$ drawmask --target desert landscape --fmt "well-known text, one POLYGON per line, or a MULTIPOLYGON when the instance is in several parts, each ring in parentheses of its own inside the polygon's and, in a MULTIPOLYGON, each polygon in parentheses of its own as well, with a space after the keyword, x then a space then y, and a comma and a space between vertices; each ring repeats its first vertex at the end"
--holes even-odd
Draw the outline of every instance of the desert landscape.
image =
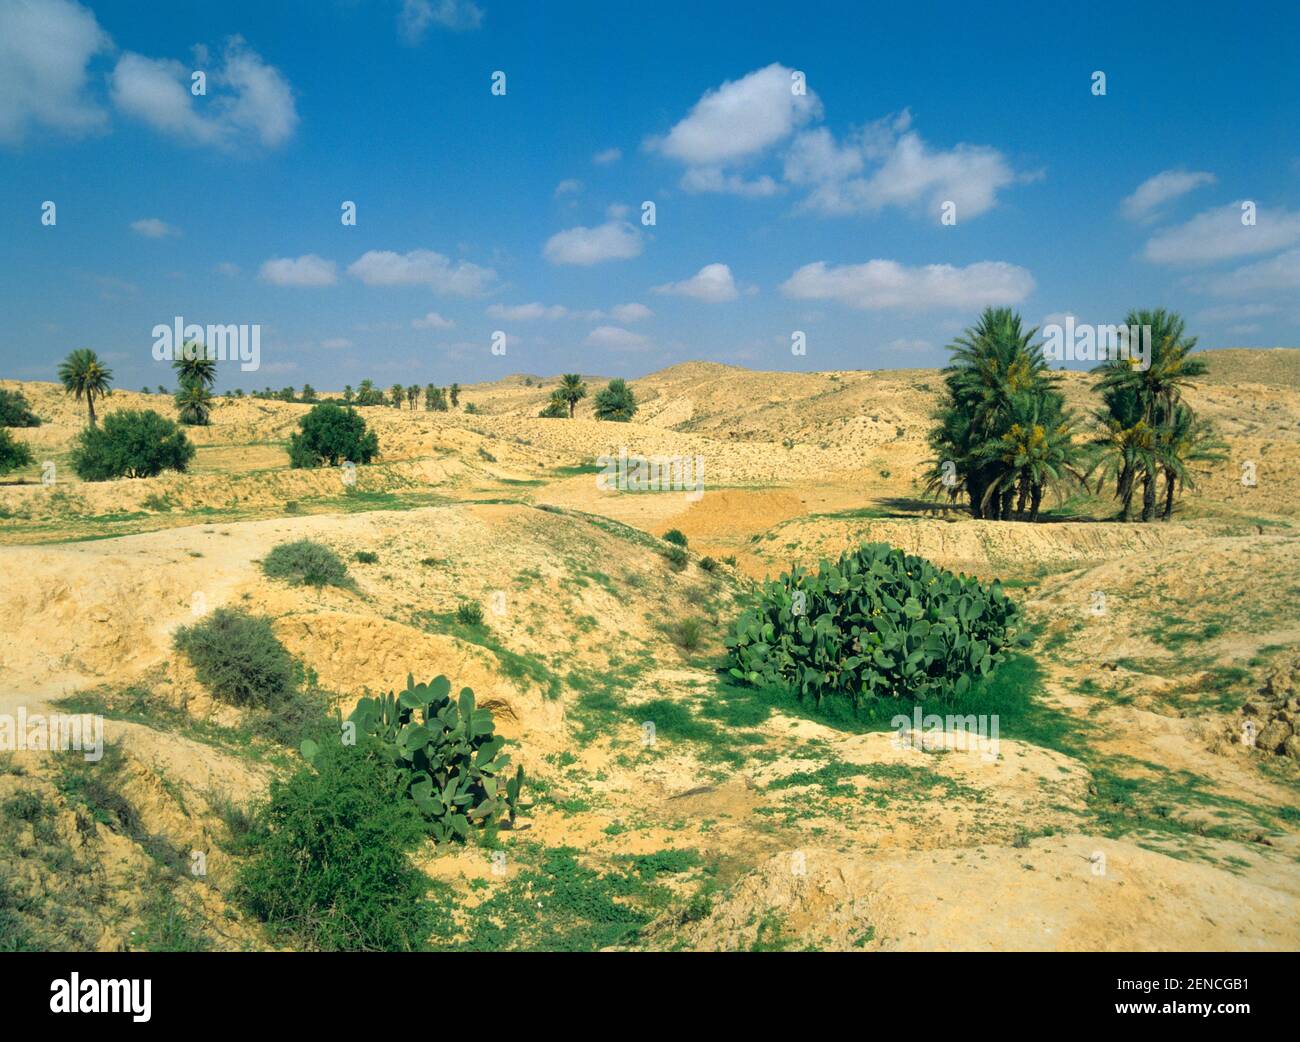
MULTIPOLYGON (((288 443, 311 404, 232 396, 213 398, 209 423, 184 428, 197 450, 187 470, 138 479, 82 482, 68 461, 87 409, 59 383, 0 381, 24 396, 41 425, 10 430, 33 457, 0 483, 0 714, 90 713, 104 718, 104 759, 20 749, 0 757, 0 930, 8 947, 96 950, 257 950, 303 946, 313 927, 260 918, 238 894, 255 851, 256 808, 305 762, 297 737, 252 708, 213 698, 176 634, 223 609, 266 620, 304 676, 298 697, 347 717, 359 700, 439 676, 472 689, 526 780, 516 821, 468 842, 419 841, 410 857, 428 888, 427 945, 440 949, 865 950, 1278 950, 1300 946, 1300 737, 1289 737, 1300 713, 1300 350, 1199 350, 1209 370, 1182 394, 1226 446, 1164 521, 1121 523, 1108 489, 1045 501, 1039 522, 974 520, 965 506, 925 492, 944 374, 935 369, 785 373, 693 361, 629 381, 639 408, 629 423, 594 419, 592 396, 577 402, 573 418, 539 418, 561 378, 529 373, 460 387, 458 409, 361 407, 380 452, 358 467, 291 468, 288 443), (725 640, 766 579, 878 542, 1003 588, 1025 618, 1025 646, 993 673, 1003 698, 996 756, 937 735, 906 744, 888 722, 829 720, 808 701, 777 697, 729 676, 725 640), (622 490, 601 481, 602 458, 620 454, 703 460, 703 492, 622 490), (302 539, 326 546, 347 567, 345 581, 296 587, 267 573, 273 549, 302 539)), ((118 389, 95 402, 101 424, 119 410, 172 413, 172 397, 118 389)), ((1099 404, 1088 372, 1058 373, 1069 407, 1085 415, 1099 404)))

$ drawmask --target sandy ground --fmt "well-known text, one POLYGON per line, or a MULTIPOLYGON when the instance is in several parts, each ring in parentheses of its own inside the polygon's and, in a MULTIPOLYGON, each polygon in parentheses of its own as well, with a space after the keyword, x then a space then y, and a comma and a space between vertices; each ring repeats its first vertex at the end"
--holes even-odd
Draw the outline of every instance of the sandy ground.
MULTIPOLYGON (((222 605, 270 616, 278 636, 347 710, 356 696, 442 673, 473 687, 546 791, 519 835, 531 843, 578 848, 594 867, 626 855, 692 848, 717 869, 708 913, 684 916, 672 905, 642 933, 644 946, 705 949, 771 945, 855 949, 1283 949, 1300 947, 1299 788, 1295 761, 1252 751, 1231 740, 1240 709, 1270 671, 1299 653, 1300 351, 1222 351, 1190 400, 1227 438, 1230 458, 1200 479, 1170 524, 1124 525, 1105 520, 1110 504, 1085 501, 1040 525, 978 522, 919 500, 927 427, 942 377, 933 371, 778 374, 693 362, 633 382, 643 408, 633 424, 598 423, 584 401, 574 421, 537 419, 554 377, 465 387, 479 414, 367 410, 383 454, 348 491, 335 472, 289 471, 283 443, 306 407, 278 402, 222 401, 210 426, 191 433, 200 451, 190 474, 86 486, 65 465, 84 412, 51 384, 21 385, 44 425, 15 433, 57 466, 56 484, 42 485, 39 466, 0 483, 0 713, 41 712, 66 694, 142 692, 196 724, 183 735, 139 714, 107 723, 127 758, 127 797, 151 832, 212 854, 208 874, 183 888, 216 947, 265 947, 261 932, 225 903, 231 858, 219 851, 219 794, 254 800, 285 761, 206 740, 202 728, 238 726, 238 712, 214 703, 171 647, 175 629, 222 605), (958 571, 1005 578, 1043 630, 1033 653, 1044 670, 1042 700, 1077 730, 1078 744, 1004 739, 994 760, 966 750, 899 749, 888 733, 851 734, 779 712, 743 733, 751 749, 669 737, 645 748, 637 708, 671 701, 702 714, 717 680, 707 663, 753 582, 868 540, 886 541, 958 571), (705 461, 704 496, 600 489, 591 464, 618 451, 705 461), (328 544, 350 563, 352 587, 308 592, 266 579, 258 563, 277 543, 306 536, 328 544), (490 640, 442 624, 467 599, 485 606, 490 640), (666 567, 658 537, 672 527, 688 535, 693 560, 681 573, 666 567), (692 617, 702 623, 703 646, 690 653, 673 642, 671 624, 692 617), (597 714, 585 694, 595 684, 620 707, 597 714), (790 782, 830 767, 841 773, 836 784, 790 782), (1242 484, 1242 463, 1253 463, 1258 483, 1242 484)), ((57 808, 60 834, 100 871, 122 914, 99 927, 93 947, 124 947, 138 921, 146 857, 137 843, 103 824, 78 827, 45 753, 19 752, 0 773, 0 801, 30 787, 57 808)), ((479 851, 430 852, 421 864, 461 891, 485 874, 479 851)), ((164 397, 122 391, 100 407, 172 409, 164 397)), ((1067 374, 1064 387, 1077 412, 1092 408, 1085 375, 1067 374)), ((28 859, 23 877, 34 892, 68 885, 28 859)))

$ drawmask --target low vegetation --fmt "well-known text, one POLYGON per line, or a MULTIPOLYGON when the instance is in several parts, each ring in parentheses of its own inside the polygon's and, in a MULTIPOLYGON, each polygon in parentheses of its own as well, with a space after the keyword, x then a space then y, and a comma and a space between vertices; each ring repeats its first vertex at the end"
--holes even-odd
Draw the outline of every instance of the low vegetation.
POLYGON ((277 545, 268 554, 262 564, 263 573, 271 578, 286 580, 294 585, 307 585, 319 588, 329 585, 336 586, 347 586, 350 580, 346 564, 328 546, 309 539, 303 539, 277 545))
POLYGON ((148 478, 157 476, 165 470, 186 471, 197 450, 174 422, 151 410, 123 410, 109 414, 101 427, 92 425, 81 431, 71 455, 72 470, 85 481, 104 481, 116 478, 148 478))

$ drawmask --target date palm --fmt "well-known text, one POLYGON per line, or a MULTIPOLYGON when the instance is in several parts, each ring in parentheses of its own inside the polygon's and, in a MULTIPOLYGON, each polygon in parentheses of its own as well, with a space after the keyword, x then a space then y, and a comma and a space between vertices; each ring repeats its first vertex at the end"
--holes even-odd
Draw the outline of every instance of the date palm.
POLYGON ((94 351, 87 348, 73 350, 58 367, 58 376, 67 394, 73 394, 76 400, 86 399, 89 426, 96 426, 94 401, 111 393, 112 372, 103 365, 94 351))
POLYGON ((574 418, 577 401, 587 396, 587 387, 580 374, 562 374, 560 385, 552 394, 563 400, 567 405, 570 419, 574 418))
POLYGON ((211 388, 215 383, 217 372, 216 360, 209 356, 203 345, 195 341, 187 342, 172 364, 177 376, 179 384, 183 386, 193 383, 197 383, 206 388, 211 388))
POLYGON ((202 383, 196 380, 188 383, 184 383, 174 397, 174 401, 179 413, 180 423, 187 425, 209 425, 213 406, 212 395, 202 383))
POLYGON ((1196 464, 1220 462, 1227 458, 1225 452, 1227 446, 1217 438, 1212 426, 1208 421, 1197 419, 1189 407, 1180 404, 1175 407, 1173 416, 1158 427, 1155 440, 1155 455, 1165 481, 1164 504, 1161 519, 1167 521, 1172 517, 1177 488, 1195 488, 1196 464))

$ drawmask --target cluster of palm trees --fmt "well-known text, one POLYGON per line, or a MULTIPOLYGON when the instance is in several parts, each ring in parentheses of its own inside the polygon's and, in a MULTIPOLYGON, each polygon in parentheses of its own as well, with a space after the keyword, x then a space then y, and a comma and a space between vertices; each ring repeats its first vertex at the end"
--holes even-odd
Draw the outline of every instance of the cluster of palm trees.
MULTIPOLYGON (((615 378, 595 395, 593 413, 596 419, 627 422, 636 414, 637 406, 632 388, 621 378, 615 378)), ((549 401, 539 414, 542 418, 574 418, 576 403, 588 395, 587 385, 580 374, 563 374, 557 388, 553 390, 549 401)))
POLYGON ((1132 520, 1135 489, 1142 487, 1141 520, 1152 521, 1157 513, 1158 483, 1164 480, 1162 519, 1171 517, 1178 490, 1193 487, 1197 465, 1223 460, 1222 447, 1206 421, 1198 419, 1181 399, 1184 387, 1207 370, 1204 361, 1189 357, 1197 340, 1186 336, 1183 319, 1163 310, 1129 312, 1126 326, 1151 329, 1150 365, 1144 369, 1128 358, 1114 358, 1093 369, 1103 404, 1093 413, 1097 431, 1083 437, 1058 388, 1060 377, 1050 372, 1036 329, 1024 330, 1020 316, 1009 309, 989 309, 952 345, 953 357, 945 372, 946 399, 938 413, 929 443, 937 455, 927 476, 927 490, 956 500, 965 494, 973 518, 1037 521, 1044 494, 1050 492, 1061 502, 1071 492, 1087 490, 1094 476, 1098 493, 1112 481, 1122 520, 1132 520))

